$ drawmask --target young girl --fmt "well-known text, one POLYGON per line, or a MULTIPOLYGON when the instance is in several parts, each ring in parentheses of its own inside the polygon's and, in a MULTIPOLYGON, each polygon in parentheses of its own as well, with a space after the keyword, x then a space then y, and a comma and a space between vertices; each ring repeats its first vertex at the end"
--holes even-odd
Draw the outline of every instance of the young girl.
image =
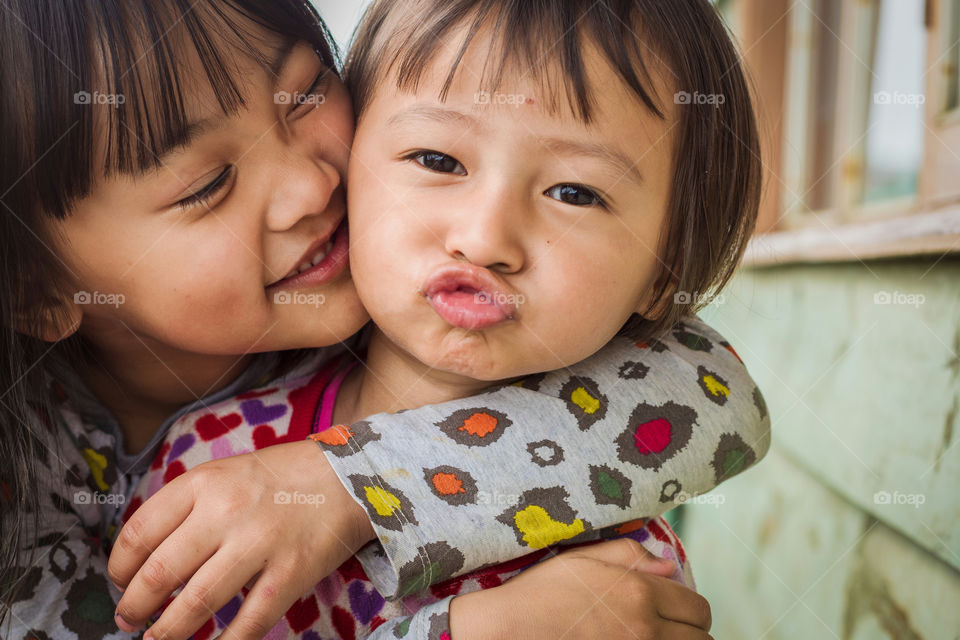
MULTIPOLYGON (((94 638, 115 635, 113 608, 120 594, 108 584, 105 548, 137 480, 161 446, 162 435, 177 416, 275 379, 284 383, 315 369, 331 352, 311 352, 304 358, 267 352, 326 344, 348 338, 368 320, 346 271, 343 176, 353 131, 349 99, 332 70, 335 64, 318 17, 306 1, 60 3, 53 0, 13 0, 0 13, 3 42, 1 129, 7 146, 0 162, 4 361, 2 503, 6 637, 94 638), (285 304, 275 291, 293 285, 315 297, 312 304, 285 304), (281 101, 283 94, 317 96, 315 101, 281 101)), ((283 453, 290 469, 309 469, 309 489, 327 496, 322 539, 313 548, 332 570, 368 540, 370 524, 310 442, 283 453)), ((768 423, 754 408, 738 405, 730 412, 702 417, 701 428, 714 436, 734 431, 761 453, 768 423)), ((508 392, 503 404, 532 428, 549 435, 557 398, 535 393, 517 407, 508 392)), ((490 504, 485 518, 455 530, 464 541, 483 540, 503 508, 490 504)), ((626 420, 645 394, 635 388, 611 399, 606 414, 626 420)), ((387 543, 411 550, 441 539, 406 530, 390 532, 387 543)), ((577 510, 597 528, 614 524, 635 512, 612 513, 584 504, 577 510)), ((420 524, 447 516, 409 490, 409 501, 420 508, 420 524)), ((675 382, 676 368, 652 368, 646 381, 668 387, 675 382)), ((730 358, 716 373, 752 386, 739 363, 730 358)), ((472 456, 447 443, 444 460, 466 465, 472 456)), ((490 545, 490 558, 508 559, 518 550, 490 545)), ((600 359, 590 373, 612 372, 616 358, 600 359)), ((433 412, 421 411, 418 427, 430 426, 433 412)), ((558 485, 577 478, 561 468, 558 485)), ((667 348, 689 338, 664 337, 667 348)), ((390 469, 374 462, 373 475, 390 469)))
MULTIPOLYGON (((332 367, 308 404, 318 439, 342 464, 337 470, 387 539, 406 528, 425 530, 429 525, 394 479, 414 476, 434 497, 474 516, 484 495, 515 495, 517 502, 500 504, 500 536, 514 537, 527 552, 561 541, 604 536, 567 501, 578 485, 550 486, 527 469, 556 468, 577 449, 600 439, 611 451, 579 479, 595 500, 618 508, 633 501, 623 482, 634 465, 662 473, 642 476, 633 491, 655 493, 662 508, 676 499, 682 484, 670 471, 672 454, 687 447, 692 418, 733 402, 754 403, 753 390, 716 378, 711 352, 717 337, 696 324, 679 325, 694 384, 638 405, 628 421, 603 417, 610 397, 646 377, 634 360, 639 340, 652 337, 633 326, 613 342, 624 356, 614 375, 594 379, 563 374, 523 381, 567 403, 544 441, 507 411, 493 409, 490 395, 474 399, 472 408, 437 406, 430 435, 412 444, 381 416, 323 433, 332 424, 354 422, 363 416, 460 398, 495 382, 574 362, 595 352, 622 328, 632 313, 662 306, 653 286, 662 267, 651 248, 683 221, 671 206, 678 201, 700 211, 710 202, 744 202, 743 185, 728 177, 707 185, 719 191, 703 195, 673 182, 675 167, 695 163, 694 149, 683 149, 685 128, 713 116, 664 99, 686 89, 724 94, 730 104, 700 139, 721 150, 731 135, 755 141, 743 77, 723 85, 724 68, 704 59, 712 49, 733 53, 708 6, 688 2, 663 15, 637 2, 630 9, 559 2, 535 11, 504 3, 380 1, 370 10, 348 70, 359 118, 350 176, 352 267, 360 296, 376 322, 365 368, 332 367), (659 62, 645 69, 628 47, 601 52, 598 43, 618 40, 601 19, 607 15, 645 35, 659 62), (584 50, 583 58, 519 70, 518 60, 543 60, 543 47, 568 31, 584 50), (467 466, 454 466, 430 445, 440 437, 482 454, 467 466), (715 36, 707 50, 672 40, 679 24, 715 36), (394 454, 388 475, 371 474, 369 461, 384 445, 394 454), (490 465, 505 470, 506 483, 475 479, 490 465), (545 82, 549 77, 583 77, 581 87, 545 82), (564 11, 585 18, 579 29, 563 20, 564 11), (481 95, 524 97, 491 105, 481 95), (414 16, 432 37, 417 41, 414 16), (709 80, 695 84, 692 69, 700 70, 709 80), (632 65, 617 69, 620 54, 632 65)), ((306 632, 338 637, 389 633, 402 624, 424 632, 446 622, 437 598, 499 583, 519 566, 496 567, 424 593, 421 566, 444 578, 486 563, 467 560, 478 552, 443 541, 418 548, 419 559, 406 564, 393 559, 403 551, 386 541, 386 559, 367 549, 359 557, 368 570, 391 560, 399 578, 393 584, 376 584, 385 595, 407 595, 404 603, 384 603, 355 565, 348 565, 303 596, 271 635, 306 632), (420 609, 413 620, 396 617, 420 609)), ((249 395, 177 423, 136 496, 147 497, 183 470, 212 457, 259 448, 257 433, 285 433, 290 422, 282 415, 211 437, 203 435, 210 418, 246 414, 249 395)), ((220 611, 198 634, 205 639, 228 624, 244 599, 228 589, 254 576, 231 568, 230 555, 219 554, 199 571, 216 577, 230 604, 208 596, 200 613, 220 611)), ((141 558, 180 523, 155 519, 165 511, 183 514, 188 474, 137 513, 141 530, 155 523, 141 558)), ((189 604, 210 591, 199 574, 187 587, 185 605, 175 600, 150 632, 155 637, 183 638, 192 631, 189 604)), ((679 256, 666 270, 700 262, 705 281, 691 284, 704 291, 722 269, 706 262, 711 236, 699 233, 688 246, 665 246, 662 253, 679 256)), ((720 477, 742 445, 732 434, 715 449, 703 447, 702 472, 720 477)), ((161 543, 166 570, 185 583, 198 567, 175 559, 174 549, 191 547, 188 525, 176 544, 161 543)), ((270 509, 278 521, 310 510, 316 501, 288 496, 270 509)), ((144 583, 127 570, 121 582, 130 585, 124 601, 139 619, 150 610, 133 604, 144 583)), ((716 212, 718 228, 737 228, 754 212, 732 207, 716 212)), ((291 389, 274 387, 257 393, 256 401, 280 408, 291 389)), ((458 620, 471 598, 454 599, 456 638, 475 625, 458 620)), ((641 531, 650 541, 670 530, 654 520, 641 531)), ((250 482, 249 468, 236 468, 240 477, 250 482)), ((263 465, 270 473, 285 474, 284 468, 263 465)), ((216 549, 221 537, 201 542, 216 549)))

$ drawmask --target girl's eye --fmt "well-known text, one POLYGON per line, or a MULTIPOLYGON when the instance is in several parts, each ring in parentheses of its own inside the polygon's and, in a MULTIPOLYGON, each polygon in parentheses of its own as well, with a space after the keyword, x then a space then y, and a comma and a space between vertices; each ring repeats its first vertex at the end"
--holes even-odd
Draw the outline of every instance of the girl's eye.
POLYGON ((562 184, 550 188, 544 193, 549 197, 567 204, 584 207, 589 206, 600 206, 606 209, 607 205, 602 196, 592 189, 583 185, 571 184, 562 184))
POLYGON ((216 178, 198 191, 183 199, 176 203, 181 209, 186 209, 196 205, 205 205, 220 191, 225 187, 233 167, 228 165, 216 178))
POLYGON ((295 93, 293 97, 293 112, 297 112, 301 110, 313 110, 326 102, 326 89, 328 88, 330 80, 330 71, 324 68, 315 78, 310 87, 304 92, 295 93))
POLYGON ((434 172, 452 174, 465 176, 467 173, 465 167, 457 160, 451 156, 439 152, 427 151, 417 151, 406 158, 413 160, 422 166, 434 172))

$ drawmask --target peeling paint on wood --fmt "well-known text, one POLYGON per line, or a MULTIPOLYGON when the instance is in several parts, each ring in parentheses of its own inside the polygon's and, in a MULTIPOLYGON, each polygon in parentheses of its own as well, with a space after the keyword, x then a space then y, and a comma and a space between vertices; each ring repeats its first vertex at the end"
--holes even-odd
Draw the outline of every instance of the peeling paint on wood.
POLYGON ((726 336, 740 353, 765 396, 772 415, 774 443, 825 484, 869 514, 894 528, 960 570, 960 445, 956 436, 960 403, 960 257, 948 256, 936 263, 929 259, 802 265, 741 271, 725 294, 725 304, 709 308, 701 315, 726 336))

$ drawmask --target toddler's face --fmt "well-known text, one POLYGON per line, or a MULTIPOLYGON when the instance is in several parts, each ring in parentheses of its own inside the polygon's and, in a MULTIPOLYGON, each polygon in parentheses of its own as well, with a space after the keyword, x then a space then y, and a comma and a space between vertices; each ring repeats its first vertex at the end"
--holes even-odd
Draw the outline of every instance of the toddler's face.
POLYGON ((585 48, 595 100, 594 122, 587 126, 568 113, 553 115, 544 108, 537 82, 513 75, 496 94, 477 93, 488 45, 480 38, 471 47, 445 100, 438 98, 452 52, 441 52, 415 93, 396 91, 394 77, 381 81, 359 123, 351 158, 349 187, 352 271, 361 298, 377 325, 395 345, 428 366, 481 380, 497 380, 561 367, 588 357, 610 340, 633 312, 644 309, 660 267, 657 252, 667 213, 673 167, 672 110, 663 121, 647 111, 597 55, 585 48))

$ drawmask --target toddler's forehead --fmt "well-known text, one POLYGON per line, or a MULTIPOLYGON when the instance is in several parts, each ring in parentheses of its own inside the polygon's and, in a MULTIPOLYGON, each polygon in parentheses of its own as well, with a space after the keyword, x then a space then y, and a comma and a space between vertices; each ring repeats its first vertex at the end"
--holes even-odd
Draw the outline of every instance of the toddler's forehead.
MULTIPOLYGON (((442 103, 470 99, 477 108, 507 107, 537 112, 553 119, 590 128, 601 118, 610 116, 612 111, 643 119, 667 119, 673 110, 673 74, 663 63, 648 72, 645 90, 653 105, 648 104, 592 43, 581 50, 583 74, 572 74, 558 59, 532 67, 525 64, 526 58, 522 52, 502 52, 499 44, 481 33, 472 40, 468 48, 461 52, 458 44, 440 43, 414 79, 405 75, 394 63, 372 88, 368 102, 394 93, 442 103)), ((405 54, 401 51, 397 59, 402 60, 405 54)))
POLYGON ((545 110, 572 113, 575 118, 589 123, 598 95, 614 88, 634 93, 648 110, 660 116, 673 93, 669 86, 677 81, 667 62, 674 57, 656 39, 644 36, 648 28, 636 7, 617 6, 615 25, 611 21, 615 11, 602 0, 591 7, 584 6, 580 19, 574 21, 568 12, 576 2, 538 5, 524 8, 510 2, 481 3, 469 0, 411 0, 407 2, 379 0, 358 34, 346 70, 358 112, 361 116, 372 94, 385 86, 419 94, 432 90, 442 97, 450 92, 453 84, 465 78, 474 85, 468 89, 483 94, 523 92, 545 110))

